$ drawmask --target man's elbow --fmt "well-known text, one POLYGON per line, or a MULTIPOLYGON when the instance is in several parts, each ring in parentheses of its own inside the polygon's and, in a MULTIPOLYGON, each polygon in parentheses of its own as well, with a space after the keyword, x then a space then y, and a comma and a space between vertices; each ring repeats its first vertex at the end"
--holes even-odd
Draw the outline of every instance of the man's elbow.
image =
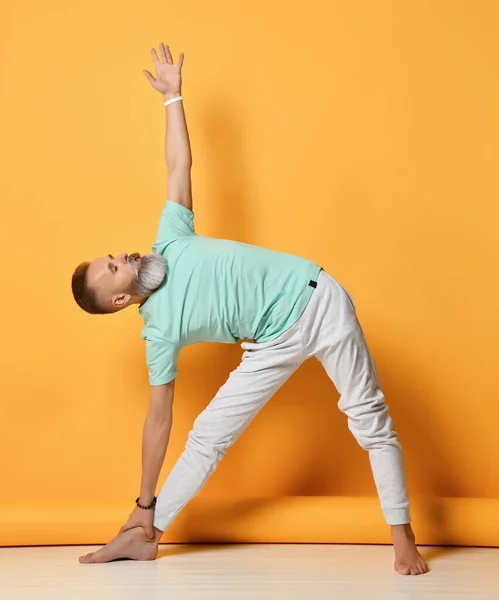
POLYGON ((187 156, 185 157, 178 157, 171 159, 167 161, 167 169, 169 174, 173 173, 173 171, 190 171, 192 168, 192 156, 187 156))

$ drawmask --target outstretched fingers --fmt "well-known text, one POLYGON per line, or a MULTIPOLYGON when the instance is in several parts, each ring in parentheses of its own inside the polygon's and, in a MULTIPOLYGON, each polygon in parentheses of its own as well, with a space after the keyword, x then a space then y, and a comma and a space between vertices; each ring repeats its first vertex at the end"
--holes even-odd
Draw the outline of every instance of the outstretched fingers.
POLYGON ((155 48, 152 48, 151 51, 151 55, 153 60, 156 67, 157 68, 160 66, 161 62, 158 56, 155 48))
POLYGON ((164 61, 169 64, 173 64, 173 59, 168 45, 166 45, 163 43, 161 43, 160 46, 162 53, 163 58, 164 56, 164 61))
MULTIPOLYGON (((161 64, 175 65, 170 51, 169 46, 161 42, 159 45, 160 56, 159 58, 155 48, 151 48, 151 55, 153 59, 154 63, 157 69, 161 64)), ((184 53, 180 53, 179 58, 178 65, 180 69, 183 63, 184 57, 184 53)))

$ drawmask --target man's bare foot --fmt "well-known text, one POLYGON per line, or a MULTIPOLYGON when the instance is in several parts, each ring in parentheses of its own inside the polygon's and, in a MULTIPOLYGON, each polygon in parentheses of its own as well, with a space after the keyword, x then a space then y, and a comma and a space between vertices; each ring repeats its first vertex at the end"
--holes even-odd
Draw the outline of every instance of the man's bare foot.
POLYGON ((392 526, 392 537, 395 553, 395 560, 394 567, 397 572, 403 575, 417 575, 427 573, 429 570, 426 563, 417 550, 415 542, 415 537, 410 524, 392 526))
POLYGON ((111 561, 118 558, 129 558, 134 560, 145 561, 156 559, 158 552, 158 546, 159 540, 163 532, 154 528, 155 534, 154 539, 148 538, 142 526, 138 526, 119 534, 107 544, 97 551, 87 554, 79 558, 79 563, 103 563, 111 561))

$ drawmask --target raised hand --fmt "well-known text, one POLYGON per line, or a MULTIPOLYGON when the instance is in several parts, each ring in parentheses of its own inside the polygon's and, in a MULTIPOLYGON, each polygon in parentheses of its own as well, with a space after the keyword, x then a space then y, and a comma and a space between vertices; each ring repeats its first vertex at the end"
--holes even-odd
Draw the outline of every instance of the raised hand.
POLYGON ((158 56, 155 48, 151 49, 151 55, 154 62, 156 73, 156 78, 149 71, 145 70, 143 72, 151 84, 153 88, 163 94, 180 94, 182 82, 181 77, 181 71, 184 57, 184 53, 180 53, 178 62, 174 64, 168 45, 160 43, 159 47, 160 51, 161 61, 158 56))

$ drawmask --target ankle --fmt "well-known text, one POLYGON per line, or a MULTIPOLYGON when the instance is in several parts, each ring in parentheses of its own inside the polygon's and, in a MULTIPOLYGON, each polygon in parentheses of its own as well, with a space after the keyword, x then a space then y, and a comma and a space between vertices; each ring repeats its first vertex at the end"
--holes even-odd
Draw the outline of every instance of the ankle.
POLYGON ((393 525, 392 524, 391 529, 392 535, 399 537, 403 537, 414 538, 414 533, 410 523, 407 524, 393 525))
POLYGON ((154 538, 153 538, 155 543, 159 544, 161 538, 164 532, 164 531, 161 530, 155 527, 153 527, 154 533, 154 538))

